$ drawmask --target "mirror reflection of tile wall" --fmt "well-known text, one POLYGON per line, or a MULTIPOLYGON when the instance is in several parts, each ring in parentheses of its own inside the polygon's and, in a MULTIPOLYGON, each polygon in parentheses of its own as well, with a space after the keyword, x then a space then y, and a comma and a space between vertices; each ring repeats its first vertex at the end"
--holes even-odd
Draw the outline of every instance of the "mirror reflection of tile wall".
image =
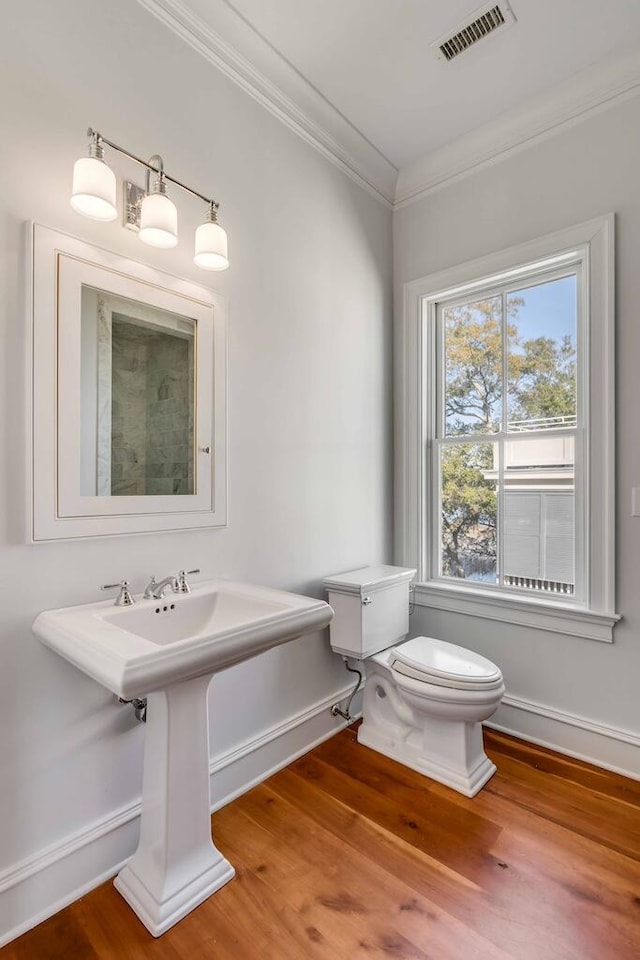
POLYGON ((111 348, 111 467, 110 493, 114 496, 185 495, 194 493, 194 422, 193 337, 183 337, 174 333, 147 329, 114 312, 112 317, 111 348))

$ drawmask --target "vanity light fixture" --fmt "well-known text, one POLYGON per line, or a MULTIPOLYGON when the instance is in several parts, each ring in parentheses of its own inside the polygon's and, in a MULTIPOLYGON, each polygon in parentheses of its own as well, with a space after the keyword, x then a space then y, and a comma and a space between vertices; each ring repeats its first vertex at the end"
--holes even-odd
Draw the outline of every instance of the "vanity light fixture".
POLYGON ((104 161, 104 144, 146 168, 145 189, 128 181, 124 182, 124 225, 130 229, 137 230, 141 241, 158 248, 172 248, 178 243, 177 208, 167 194, 168 181, 208 204, 208 211, 205 221, 196 229, 194 263, 202 269, 220 271, 229 267, 227 234, 217 221, 219 203, 203 195, 165 172, 162 157, 156 154, 146 162, 89 127, 87 134, 90 139, 89 156, 78 160, 74 167, 71 205, 78 213, 93 219, 107 221, 117 218, 116 195, 116 176, 104 161), (155 179, 152 187, 150 181, 152 173, 155 179))
POLYGON ((217 223, 217 204, 211 202, 207 218, 196 230, 195 239, 195 251, 194 262, 203 269, 215 271, 225 269, 229 266, 226 231, 217 223))
POLYGON ((178 241, 177 224, 177 209, 166 193, 166 182, 162 159, 158 154, 150 158, 149 164, 157 163, 158 174, 152 190, 149 185, 150 175, 150 169, 146 170, 146 184, 145 195, 141 201, 139 213, 139 239, 149 245, 162 248, 170 248, 176 246, 178 241))
POLYGON ((89 218, 101 221, 110 221, 117 218, 116 195, 116 178, 114 173, 104 162, 104 149, 101 140, 97 134, 91 138, 89 146, 89 155, 78 160, 74 165, 71 204, 77 212, 89 218))

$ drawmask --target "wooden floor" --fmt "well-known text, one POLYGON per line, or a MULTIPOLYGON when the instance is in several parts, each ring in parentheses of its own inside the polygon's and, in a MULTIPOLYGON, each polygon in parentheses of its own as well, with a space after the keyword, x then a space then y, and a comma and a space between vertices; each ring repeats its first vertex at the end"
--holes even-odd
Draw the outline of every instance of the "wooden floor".
POLYGON ((640 960, 640 784, 493 732, 486 735, 487 748, 499 771, 475 799, 467 799, 357 744, 354 729, 347 729, 213 816, 215 842, 237 868, 237 877, 157 941, 152 938, 108 882, 0 951, 0 960, 198 960, 342 960, 384 958, 428 960, 640 960))

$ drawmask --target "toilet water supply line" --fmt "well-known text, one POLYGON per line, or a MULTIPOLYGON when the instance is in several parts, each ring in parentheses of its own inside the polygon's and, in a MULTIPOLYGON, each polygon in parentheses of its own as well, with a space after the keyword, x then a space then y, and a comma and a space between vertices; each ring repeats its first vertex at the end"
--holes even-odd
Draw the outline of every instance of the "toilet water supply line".
POLYGON ((350 666, 346 657, 343 658, 346 670, 357 675, 357 680, 355 686, 346 703, 344 710, 340 707, 340 701, 331 706, 331 715, 334 717, 340 716, 349 723, 357 718, 350 715, 350 710, 351 704, 362 683, 363 676, 360 670, 350 666))

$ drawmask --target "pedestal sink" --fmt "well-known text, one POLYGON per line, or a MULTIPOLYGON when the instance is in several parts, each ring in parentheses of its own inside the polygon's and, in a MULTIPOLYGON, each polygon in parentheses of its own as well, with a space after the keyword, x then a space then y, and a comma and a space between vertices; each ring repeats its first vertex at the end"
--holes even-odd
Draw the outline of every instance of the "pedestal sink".
POLYGON ((282 591, 226 581, 211 581, 195 586, 190 594, 172 594, 160 600, 141 599, 132 607, 116 607, 109 601, 42 612, 33 623, 34 633, 53 650, 123 699, 147 696, 147 712, 140 842, 135 855, 113 882, 153 936, 159 936, 234 876, 235 870, 217 849, 211 839, 207 689, 214 673, 289 640, 325 627, 333 617, 331 607, 325 602, 282 591))

